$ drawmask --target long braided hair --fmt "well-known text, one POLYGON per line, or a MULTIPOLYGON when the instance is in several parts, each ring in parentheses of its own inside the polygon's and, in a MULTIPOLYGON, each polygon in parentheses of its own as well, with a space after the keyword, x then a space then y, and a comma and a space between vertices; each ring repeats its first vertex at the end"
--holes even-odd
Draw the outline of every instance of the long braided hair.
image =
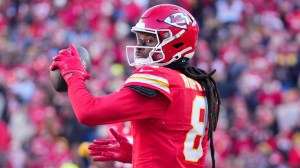
POLYGON ((181 58, 181 59, 166 66, 167 67, 176 70, 178 70, 188 77, 189 77, 195 80, 201 84, 205 89, 207 97, 208 103, 208 107, 209 115, 208 113, 209 122, 208 135, 210 140, 210 144, 212 163, 212 167, 214 168, 215 166, 214 148, 213 139, 213 133, 216 129, 217 124, 218 120, 221 101, 220 99, 220 95, 215 81, 212 77, 212 76, 216 71, 217 70, 213 70, 212 72, 207 73, 207 72, 203 70, 190 65, 189 63, 189 59, 187 58, 181 58))

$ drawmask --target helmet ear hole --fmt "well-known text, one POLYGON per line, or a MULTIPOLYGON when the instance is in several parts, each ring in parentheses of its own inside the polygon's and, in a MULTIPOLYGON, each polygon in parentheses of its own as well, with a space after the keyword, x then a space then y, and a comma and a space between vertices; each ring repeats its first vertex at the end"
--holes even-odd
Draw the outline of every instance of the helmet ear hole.
POLYGON ((172 46, 177 49, 184 45, 182 42, 181 43, 177 43, 172 46))

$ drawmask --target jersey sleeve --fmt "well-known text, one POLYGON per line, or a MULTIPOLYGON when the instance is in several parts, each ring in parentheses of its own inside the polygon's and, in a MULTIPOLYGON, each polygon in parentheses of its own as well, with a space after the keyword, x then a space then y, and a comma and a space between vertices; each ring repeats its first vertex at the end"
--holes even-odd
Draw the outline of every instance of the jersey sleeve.
POLYGON ((145 67, 140 68, 133 72, 133 73, 125 82, 124 87, 133 86, 140 86, 153 89, 158 91, 164 95, 171 101, 172 101, 172 97, 171 95, 169 82, 167 76, 162 72, 161 72, 159 68, 157 68, 149 66, 145 66, 145 67))
POLYGON ((100 97, 96 97, 88 92, 85 84, 83 79, 77 77, 75 73, 68 85, 68 93, 70 101, 76 116, 79 122, 85 125, 90 125, 88 126, 107 124, 128 121, 132 121, 142 119, 151 118, 155 118, 160 116, 164 114, 169 105, 170 101, 164 96, 161 93, 154 97, 148 97, 138 93, 128 88, 124 87, 119 91, 100 97))

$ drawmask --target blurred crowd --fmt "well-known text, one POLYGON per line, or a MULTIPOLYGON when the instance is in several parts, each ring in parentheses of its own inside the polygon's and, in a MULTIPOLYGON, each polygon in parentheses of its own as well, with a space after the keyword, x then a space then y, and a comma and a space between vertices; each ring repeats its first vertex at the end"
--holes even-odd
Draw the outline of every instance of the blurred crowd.
MULTIPOLYGON (((67 48, 70 43, 83 46, 88 50, 93 61, 91 69, 92 80, 87 81, 87 86, 93 95, 100 96, 118 90, 133 70, 127 63, 124 46, 136 43, 134 34, 129 30, 138 20, 140 15, 151 6, 163 3, 171 3, 179 5, 190 11, 196 18, 200 27, 200 31, 196 54, 190 63, 206 71, 217 70, 214 76, 222 97, 221 111, 217 130, 214 135, 216 162, 218 168, 300 168, 300 99, 299 95, 300 81, 300 0, 109 0, 0 0, 0 168, 23 168, 60 167, 65 168, 92 167, 109 167, 101 163, 93 163, 87 155, 86 144, 96 138, 105 138, 110 136, 106 128, 115 127, 125 134, 129 134, 128 123, 122 123, 113 125, 90 127, 79 124, 73 113, 66 93, 59 93, 54 90, 49 79, 49 67, 54 56, 63 48, 67 48)), ((112 163, 111 167, 127 167, 121 164, 112 163)), ((207 154, 207 167, 210 167, 210 154, 207 154)))

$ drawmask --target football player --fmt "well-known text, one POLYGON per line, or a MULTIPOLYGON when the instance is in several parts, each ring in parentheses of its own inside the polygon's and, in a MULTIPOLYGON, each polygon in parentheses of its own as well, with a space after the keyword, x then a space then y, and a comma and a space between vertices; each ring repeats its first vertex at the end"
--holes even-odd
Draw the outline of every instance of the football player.
POLYGON ((212 76, 215 71, 209 73, 190 65, 189 60, 194 56, 199 30, 197 22, 191 14, 181 7, 169 4, 155 6, 147 10, 141 17, 138 23, 132 28, 132 32, 136 34, 137 40, 137 46, 127 46, 126 51, 129 65, 137 67, 119 91, 100 97, 96 97, 89 93, 84 82, 90 76, 82 66, 76 48, 70 44, 70 50, 66 49, 59 52, 50 68, 51 70, 59 68, 63 77, 68 85, 68 93, 71 104, 80 123, 90 126, 128 121, 132 122, 133 144, 129 143, 126 139, 112 129, 111 131, 116 139, 112 140, 95 141, 90 147, 91 153, 96 161, 114 160, 132 163, 134 168, 143 168, 148 167, 163 168, 204 167, 207 150, 206 145, 209 139, 213 165, 215 165, 213 142, 213 132, 216 128, 220 103, 219 93, 212 76))

